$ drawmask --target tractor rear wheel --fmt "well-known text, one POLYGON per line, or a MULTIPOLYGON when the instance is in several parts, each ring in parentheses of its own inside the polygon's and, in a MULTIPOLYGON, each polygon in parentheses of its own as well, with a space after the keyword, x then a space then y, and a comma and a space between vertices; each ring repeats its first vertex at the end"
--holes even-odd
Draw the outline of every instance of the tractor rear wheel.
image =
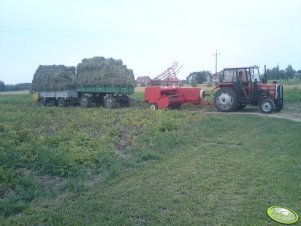
POLYGON ((267 98, 263 99, 260 103, 260 111, 263 113, 268 114, 272 113, 275 109, 275 105, 274 101, 269 98, 267 98))
POLYGON ((237 96, 236 92, 233 89, 225 87, 223 88, 221 88, 217 91, 216 92, 214 96, 214 103, 217 109, 222 112, 228 112, 233 111, 237 108, 238 102, 237 96))

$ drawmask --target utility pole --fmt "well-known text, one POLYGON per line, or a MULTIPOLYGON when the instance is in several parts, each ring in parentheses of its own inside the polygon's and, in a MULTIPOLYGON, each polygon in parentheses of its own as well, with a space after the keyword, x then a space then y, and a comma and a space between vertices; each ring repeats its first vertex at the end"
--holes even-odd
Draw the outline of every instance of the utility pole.
POLYGON ((216 53, 212 55, 215 56, 215 74, 217 74, 217 56, 221 55, 219 54, 221 53, 217 53, 217 49, 216 48, 216 53))

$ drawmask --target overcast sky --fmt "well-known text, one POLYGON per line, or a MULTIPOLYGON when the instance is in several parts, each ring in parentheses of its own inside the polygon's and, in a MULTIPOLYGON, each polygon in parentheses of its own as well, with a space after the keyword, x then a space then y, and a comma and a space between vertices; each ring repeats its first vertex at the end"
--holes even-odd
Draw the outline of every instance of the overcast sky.
POLYGON ((259 65, 262 70, 265 63, 269 69, 278 64, 283 69, 290 63, 296 71, 301 69, 301 0, 252 0, 248 1, 238 0, 93 0, 0 0, 0 79, 6 84, 12 84, 32 81, 33 74, 39 65, 63 64, 69 66, 78 64, 82 58, 89 58, 95 56, 111 57, 122 60, 130 68, 134 70, 135 77, 144 75, 155 77, 176 61, 183 65, 178 77, 184 80, 192 71, 209 70, 215 73, 215 58, 213 54, 217 48, 219 54, 218 59, 218 71, 225 67, 259 65))

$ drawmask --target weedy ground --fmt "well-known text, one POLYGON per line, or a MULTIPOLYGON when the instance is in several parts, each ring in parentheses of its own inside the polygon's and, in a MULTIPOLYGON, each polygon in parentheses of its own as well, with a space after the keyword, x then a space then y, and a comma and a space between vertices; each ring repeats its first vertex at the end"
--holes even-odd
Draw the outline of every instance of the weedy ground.
MULTIPOLYGON (((143 94, 137 93, 132 97, 137 100, 132 108, 118 109, 93 108, 83 109, 72 106, 61 108, 53 106, 49 107, 40 107, 27 95, 0 95, 0 222, 4 225, 278 225, 267 217, 266 210, 269 206, 276 205, 288 206, 301 215, 301 164, 300 139, 301 123, 283 119, 260 117, 255 115, 209 114, 184 109, 177 111, 151 111, 141 102, 143 94)), ((291 102, 301 101, 300 89, 296 88, 289 97, 291 102)))

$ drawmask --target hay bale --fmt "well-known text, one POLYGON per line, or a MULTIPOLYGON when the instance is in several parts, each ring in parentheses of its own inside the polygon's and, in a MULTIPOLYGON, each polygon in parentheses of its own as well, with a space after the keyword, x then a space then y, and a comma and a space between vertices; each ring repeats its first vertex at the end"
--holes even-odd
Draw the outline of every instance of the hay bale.
POLYGON ((47 91, 70 90, 75 89, 75 82, 74 84, 75 76, 75 67, 71 66, 72 67, 68 67, 63 65, 40 65, 36 71, 33 77, 32 84, 32 90, 35 91, 47 91))
POLYGON ((112 58, 107 59, 103 57, 94 57, 89 59, 85 58, 77 65, 76 84, 80 86, 135 86, 135 81, 134 77, 133 70, 127 68, 127 66, 123 64, 122 60, 115 60, 112 58))

